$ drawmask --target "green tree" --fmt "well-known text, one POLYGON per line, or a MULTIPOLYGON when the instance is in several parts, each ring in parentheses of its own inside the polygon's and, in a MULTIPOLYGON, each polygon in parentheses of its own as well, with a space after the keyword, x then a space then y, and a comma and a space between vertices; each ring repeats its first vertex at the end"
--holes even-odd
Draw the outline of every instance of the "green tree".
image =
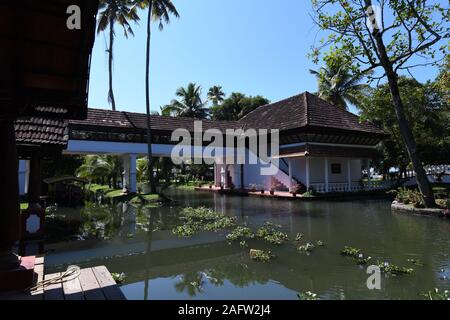
POLYGON ((148 170, 151 193, 156 193, 156 186, 153 174, 153 158, 152 147, 150 109, 150 89, 149 85, 150 69, 150 56, 151 34, 151 24, 153 20, 159 23, 159 30, 163 30, 165 24, 169 24, 171 15, 172 15, 178 18, 179 14, 171 0, 136 0, 135 4, 142 9, 147 9, 147 28, 146 51, 146 74, 145 78, 146 94, 146 103, 147 125, 147 132, 148 164, 149 170, 148 170))
POLYGON ((83 164, 77 169, 76 173, 78 177, 87 179, 90 183, 95 181, 99 181, 103 184, 106 177, 107 178, 108 184, 114 188, 118 188, 118 181, 122 175, 123 169, 122 160, 119 156, 111 155, 88 155, 84 157, 83 164))
POLYGON ((165 106, 161 108, 163 114, 168 115, 189 117, 204 119, 208 116, 208 111, 205 107, 206 104, 203 102, 201 96, 202 90, 200 86, 190 82, 186 88, 182 87, 178 88, 175 94, 179 99, 174 99, 170 104, 165 106))
POLYGON ((334 105, 348 111, 348 102, 358 107, 360 99, 363 94, 367 89, 369 85, 359 83, 366 77, 362 74, 353 74, 348 66, 342 63, 329 63, 318 71, 314 70, 310 70, 310 73, 316 76, 318 84, 318 96, 334 105))
POLYGON ((211 113, 211 118, 215 120, 222 120, 235 121, 240 119, 246 115, 260 106, 264 105, 269 103, 269 100, 261 96, 247 96, 241 93, 233 92, 219 105, 212 106, 210 109, 211 113))
POLYGON ((113 82, 112 78, 113 70, 113 49, 115 33, 114 26, 117 22, 123 29, 125 37, 128 38, 128 35, 135 35, 134 34, 129 21, 137 22, 139 18, 134 9, 132 11, 132 1, 126 0, 101 0, 99 4, 99 19, 97 29, 97 33, 104 32, 109 28, 109 45, 107 49, 108 55, 109 88, 108 95, 108 100, 112 106, 112 110, 116 110, 115 100, 113 90, 113 82))
MULTIPOLYGON (((448 105, 440 92, 436 90, 435 83, 422 84, 411 78, 399 77, 399 84, 400 94, 404 103, 406 117, 411 124, 412 130, 417 142, 420 157, 426 164, 439 164, 446 163, 450 157, 450 130, 448 118, 448 105)), ((360 106, 362 119, 366 119, 379 126, 390 136, 383 141, 382 148, 382 158, 380 162, 380 169, 386 174, 391 167, 398 167, 403 173, 411 163, 401 136, 400 130, 391 98, 388 84, 383 84, 372 90, 361 102, 360 106)))
POLYGON ((213 104, 213 106, 216 106, 220 104, 224 100, 225 94, 223 91, 221 86, 214 86, 210 88, 208 92, 208 98, 213 104))
MULTIPOLYGON (((380 70, 379 80, 386 77, 400 132, 416 175, 417 182, 427 207, 435 206, 434 196, 421 161, 419 155, 417 144, 410 125, 405 113, 405 107, 400 92, 398 81, 399 77, 398 73, 416 67, 436 63, 436 46, 450 35, 448 25, 450 15, 448 7, 444 9, 437 1, 425 0, 392 0, 388 1, 380 0, 312 0, 313 8, 315 12, 314 20, 321 30, 326 30, 329 34, 328 39, 324 39, 319 45, 314 47, 312 53, 313 60, 317 63, 322 56, 332 59, 338 57, 351 66, 354 73, 363 73, 375 70, 380 70), (422 57, 426 57, 423 63, 416 62, 422 57)), ((447 43, 439 48, 445 52, 447 43)))

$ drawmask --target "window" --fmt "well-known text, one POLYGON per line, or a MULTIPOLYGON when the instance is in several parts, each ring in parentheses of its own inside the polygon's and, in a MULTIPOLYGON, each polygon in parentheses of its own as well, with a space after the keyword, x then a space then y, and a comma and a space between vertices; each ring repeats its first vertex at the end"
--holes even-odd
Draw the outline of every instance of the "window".
POLYGON ((334 174, 341 174, 342 170, 341 169, 341 164, 339 163, 333 163, 335 164, 331 164, 331 173, 334 174))

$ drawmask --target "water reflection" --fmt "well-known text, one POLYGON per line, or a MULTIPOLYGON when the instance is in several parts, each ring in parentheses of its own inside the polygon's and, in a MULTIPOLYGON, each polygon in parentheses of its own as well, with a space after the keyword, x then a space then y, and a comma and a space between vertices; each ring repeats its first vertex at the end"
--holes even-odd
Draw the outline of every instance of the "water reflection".
POLYGON ((392 214, 388 201, 319 202, 285 201, 248 197, 230 197, 213 194, 174 191, 171 196, 181 204, 187 206, 205 206, 235 217, 255 229, 269 220, 276 224, 280 224, 292 240, 299 233, 305 234, 301 244, 323 240, 327 246, 314 250, 310 256, 297 253, 295 241, 279 247, 272 247, 256 241, 249 241, 249 248, 271 249, 278 258, 267 264, 250 261, 247 250, 236 244, 229 245, 225 239, 226 232, 201 234, 190 239, 178 239, 170 230, 179 222, 178 215, 181 207, 146 207, 127 204, 102 205, 90 203, 84 208, 77 210, 58 208, 54 214, 61 217, 55 221, 67 223, 72 236, 86 240, 73 247, 65 241, 62 246, 54 242, 55 250, 46 257, 50 271, 59 270, 72 263, 84 266, 105 264, 111 272, 124 272, 128 275, 122 288, 129 299, 250 299, 296 299, 297 292, 314 291, 323 299, 416 299, 420 292, 436 288, 449 289, 450 249, 449 222, 438 219, 392 214), (364 269, 338 254, 345 245, 359 247, 376 259, 383 259, 399 265, 406 265, 409 258, 419 259, 424 262, 424 267, 414 266, 415 271, 412 275, 397 277, 383 277, 382 290, 369 291, 365 285, 367 277, 364 269), (81 222, 78 226, 74 222, 78 216, 81 222), (87 239, 96 239, 96 243, 90 243, 87 239))

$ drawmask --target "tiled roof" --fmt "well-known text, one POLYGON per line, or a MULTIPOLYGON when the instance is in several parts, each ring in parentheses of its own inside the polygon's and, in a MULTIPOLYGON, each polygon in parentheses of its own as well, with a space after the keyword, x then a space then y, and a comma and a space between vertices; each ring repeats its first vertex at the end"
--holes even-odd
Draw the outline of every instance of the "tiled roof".
MULTIPOLYGON (((88 116, 86 120, 70 120, 68 124, 78 126, 94 126, 144 130, 147 128, 146 121, 146 114, 99 109, 89 108, 88 111, 88 116)), ((202 127, 203 131, 214 128, 219 130, 236 129, 243 127, 241 123, 229 121, 218 121, 198 119, 183 117, 173 117, 167 116, 151 115, 151 130, 172 131, 179 128, 183 128, 193 132, 194 128, 194 120, 202 120, 202 127)))
POLYGON ((279 129, 280 131, 298 128, 311 127, 316 127, 346 130, 364 132, 374 134, 383 134, 383 130, 368 122, 361 122, 357 115, 341 109, 308 92, 306 92, 295 96, 270 104, 259 107, 240 120, 241 123, 245 124, 246 128, 254 127, 270 129, 279 129))
POLYGON ((37 118, 37 117, 18 119, 15 122, 16 143, 21 144, 29 144, 57 146, 64 147, 67 145, 69 137, 68 134, 68 121, 66 120, 37 118))

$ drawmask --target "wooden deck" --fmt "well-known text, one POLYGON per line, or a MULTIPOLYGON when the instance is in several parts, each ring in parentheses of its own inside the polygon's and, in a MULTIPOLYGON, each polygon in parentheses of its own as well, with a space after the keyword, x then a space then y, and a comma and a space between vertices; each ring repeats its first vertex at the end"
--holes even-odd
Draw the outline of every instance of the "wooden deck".
MULTIPOLYGON (((0 292, 0 300, 126 300, 126 298, 105 266, 98 266, 82 269, 78 277, 73 277, 66 280, 60 280, 44 287, 33 291, 19 292, 0 292)), ((63 273, 45 274, 44 265, 44 257, 36 257, 35 274, 34 285, 44 280, 54 279, 58 277, 63 273)))

